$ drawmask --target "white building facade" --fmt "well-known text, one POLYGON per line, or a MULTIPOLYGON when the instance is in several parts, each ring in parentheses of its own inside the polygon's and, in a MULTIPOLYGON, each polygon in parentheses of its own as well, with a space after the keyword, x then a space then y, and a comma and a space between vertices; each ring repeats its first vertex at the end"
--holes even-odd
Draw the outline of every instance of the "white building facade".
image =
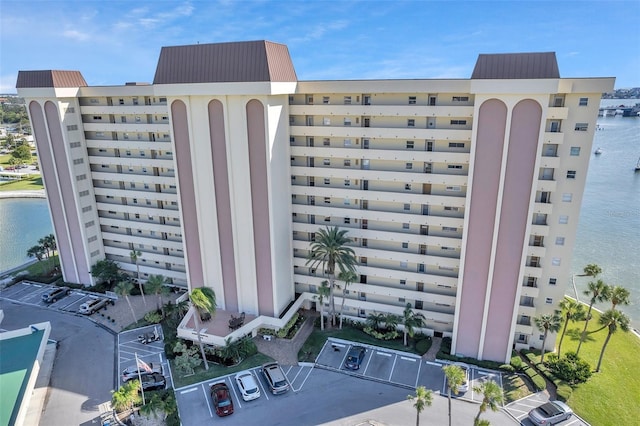
POLYGON ((407 304, 426 317, 425 333, 452 337, 453 354, 503 361, 509 358, 512 347, 540 347, 541 340, 532 318, 556 310, 570 277, 571 258, 601 93, 612 90, 613 78, 560 78, 554 53, 480 55, 471 79, 425 80, 298 81, 285 45, 262 41, 163 48, 153 84, 129 84, 111 87, 89 87, 77 71, 20 71, 17 88, 26 100, 37 144, 65 280, 90 284, 90 266, 106 257, 135 273, 130 251, 138 249, 141 275, 161 274, 187 290, 204 285, 214 289, 221 309, 277 319, 300 294, 313 294, 325 278, 324 271, 309 269, 306 259, 315 231, 326 226, 346 228, 358 260, 358 281, 337 291, 336 306, 344 302, 345 316, 357 319, 376 312, 401 314, 407 304))

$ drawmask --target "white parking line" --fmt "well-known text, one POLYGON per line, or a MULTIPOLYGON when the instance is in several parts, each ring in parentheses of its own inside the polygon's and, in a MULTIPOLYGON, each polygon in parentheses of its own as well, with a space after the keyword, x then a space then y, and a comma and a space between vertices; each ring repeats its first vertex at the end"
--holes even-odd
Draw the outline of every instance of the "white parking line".
POLYGON ((379 355, 387 357, 391 357, 392 355, 388 353, 382 352, 376 352, 377 355, 379 355))
POLYGON ((392 378, 393 373, 397 360, 397 354, 394 358, 394 360, 391 371, 389 376, 388 381, 391 381, 391 376, 392 378))
POLYGON ((241 399, 238 395, 236 391, 236 389, 233 383, 234 381, 230 376, 228 381, 232 383, 229 386, 233 392, 239 408, 243 407, 242 406, 240 400, 241 402, 241 399))
POLYGON ((192 387, 194 388, 191 388, 181 391, 180 394, 184 394, 189 393, 195 391, 197 391, 198 388, 196 387, 192 387))
POLYGON ((418 372, 416 376, 415 386, 413 386, 417 388, 418 386, 419 376, 420 378, 421 364, 423 363, 419 363, 418 372))
POLYGON ((414 358, 410 358, 402 356, 401 355, 401 359, 404 360, 412 362, 416 362, 416 359, 414 358))
POLYGON ((206 389, 204 384, 202 384, 202 387, 205 398, 207 404, 208 410, 209 408, 210 417, 213 417, 213 413, 211 408, 211 404, 209 396, 207 393, 206 389))
POLYGON ((310 375, 313 370, 313 368, 312 366, 309 370, 309 374, 308 372, 307 374, 301 385, 298 389, 297 391, 301 390, 303 387, 306 381, 310 375))
POLYGON ((441 367, 442 365, 442 364, 430 361, 426 361, 426 364, 430 365, 435 366, 441 367))
MULTIPOLYGON (((369 364, 370 366, 371 359, 374 357, 370 356, 364 371, 363 370, 363 375, 366 375, 366 372, 368 368, 369 364)), ((344 363, 344 360, 343 361, 344 363)))
POLYGON ((292 383, 295 382, 295 381, 300 373, 302 372, 302 368, 300 368, 300 369, 294 377, 293 380, 291 380, 292 383))
POLYGON ((256 379, 259 385, 262 390, 262 394, 269 400, 268 394, 262 382, 262 379, 261 381, 259 376, 258 378, 259 372, 259 368, 254 369, 258 371, 252 371, 252 372, 256 377, 256 379))

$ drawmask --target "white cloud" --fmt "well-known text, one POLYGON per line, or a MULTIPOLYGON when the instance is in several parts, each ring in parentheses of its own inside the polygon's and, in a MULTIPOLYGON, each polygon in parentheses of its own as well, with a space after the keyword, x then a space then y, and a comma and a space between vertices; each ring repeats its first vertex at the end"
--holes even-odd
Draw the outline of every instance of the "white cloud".
POLYGON ((73 39, 79 41, 84 41, 90 38, 89 34, 85 33, 75 30, 66 30, 63 32, 63 36, 67 38, 73 39))

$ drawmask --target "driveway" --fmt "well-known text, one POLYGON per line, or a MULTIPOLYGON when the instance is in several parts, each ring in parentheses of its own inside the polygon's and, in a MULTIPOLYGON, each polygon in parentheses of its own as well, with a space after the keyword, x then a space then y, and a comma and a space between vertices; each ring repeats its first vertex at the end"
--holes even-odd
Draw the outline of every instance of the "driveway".
POLYGON ((162 329, 160 325, 152 325, 122 332, 118 336, 118 368, 116 372, 116 383, 119 383, 118 387, 122 385, 121 373, 125 368, 136 365, 136 356, 140 360, 148 364, 153 364, 154 369, 157 365, 162 366, 162 371, 167 381, 167 388, 173 388, 173 382, 170 368, 164 352, 164 341, 162 337, 162 329), (159 341, 152 342, 144 344, 139 341, 137 337, 149 333, 154 333, 154 328, 161 337, 159 341))

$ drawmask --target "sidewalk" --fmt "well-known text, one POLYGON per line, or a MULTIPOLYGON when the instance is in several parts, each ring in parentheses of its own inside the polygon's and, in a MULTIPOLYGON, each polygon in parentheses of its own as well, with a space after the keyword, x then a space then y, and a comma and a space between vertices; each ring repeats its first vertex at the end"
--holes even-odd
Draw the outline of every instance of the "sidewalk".
POLYGON ((313 330, 313 325, 318 314, 313 311, 304 311, 304 316, 306 317, 306 321, 293 339, 275 338, 269 341, 265 340, 260 336, 257 336, 253 339, 257 347, 259 352, 271 357, 277 361, 282 365, 298 365, 298 352, 313 330))
MULTIPOLYGON (((117 333, 121 331, 126 327, 134 323, 134 317, 128 304, 125 298, 122 297, 117 300, 113 306, 109 304, 106 308, 89 316, 93 321, 117 333)), ((129 296, 129 300, 135 314, 136 321, 142 319, 146 313, 153 311, 157 308, 158 298, 154 295, 145 295, 146 306, 141 295, 136 296, 129 296)), ((172 293, 162 298, 164 305, 170 300, 174 303, 180 294, 172 293)))

